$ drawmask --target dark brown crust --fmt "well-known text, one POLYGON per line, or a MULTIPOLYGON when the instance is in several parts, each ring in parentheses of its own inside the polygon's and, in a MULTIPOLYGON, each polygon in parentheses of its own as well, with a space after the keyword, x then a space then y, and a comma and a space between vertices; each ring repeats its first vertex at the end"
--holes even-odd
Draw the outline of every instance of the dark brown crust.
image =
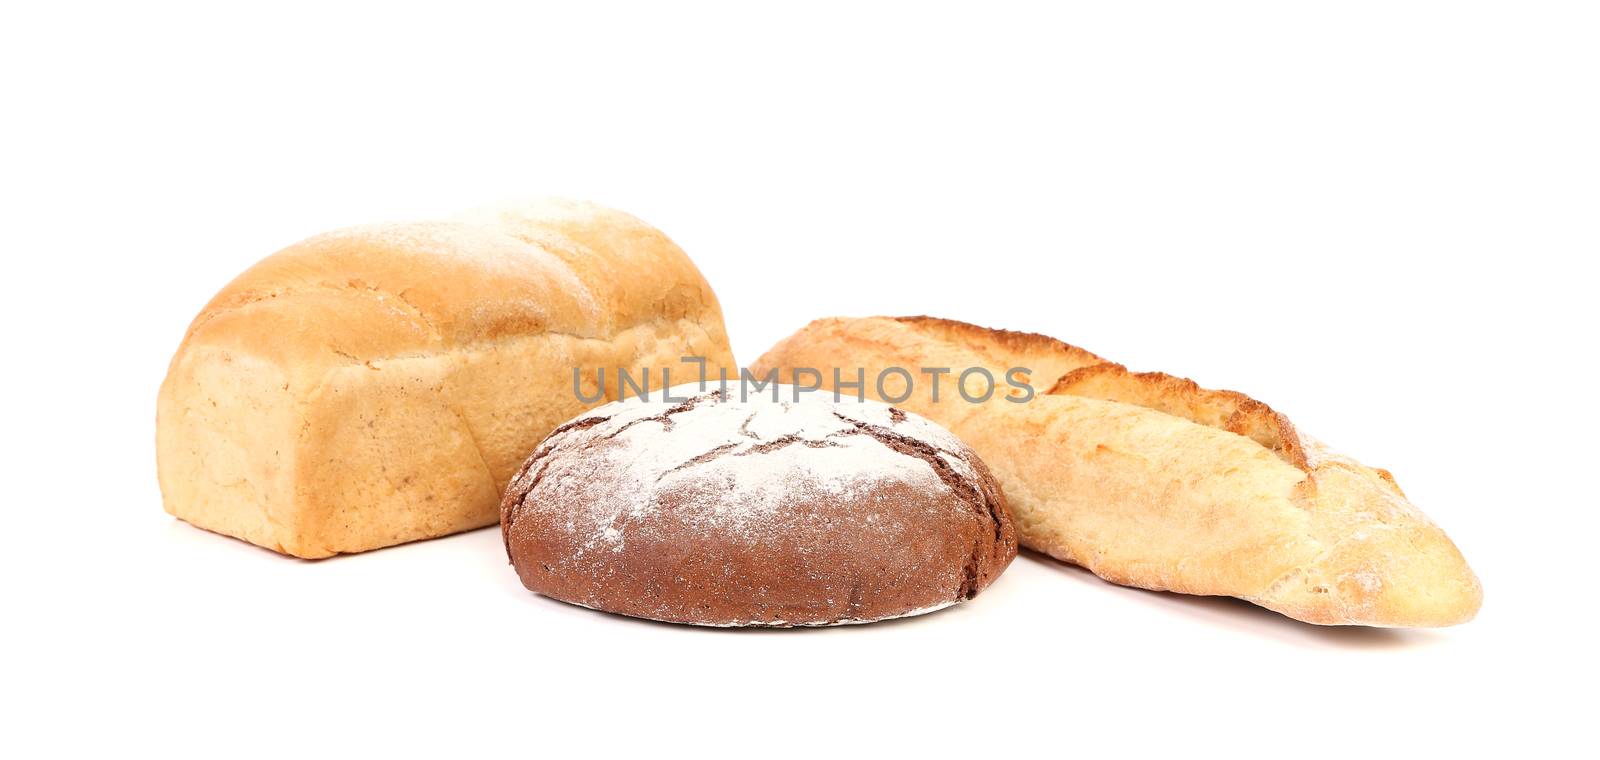
MULTIPOLYGON (((605 611, 665 621, 710 625, 808 626, 882 619, 972 598, 996 579, 1016 555, 1017 539, 1000 486, 985 465, 964 445, 953 452, 896 428, 912 416, 895 408, 886 427, 839 417, 851 426, 820 441, 784 435, 734 452, 732 443, 714 447, 672 469, 681 470, 726 457, 785 456, 799 445, 827 447, 839 436, 869 436, 892 450, 927 463, 947 488, 930 489, 907 482, 875 482, 842 501, 817 492, 796 492, 786 508, 795 518, 752 534, 726 534, 678 519, 694 504, 718 498, 716 482, 699 486, 679 475, 673 490, 659 492, 655 511, 628 524, 624 551, 587 553, 554 523, 554 516, 568 513, 560 487, 542 487, 547 471, 554 482, 582 477, 608 447, 623 445, 608 428, 593 429, 610 418, 603 412, 559 426, 536 450, 511 483, 502 500, 502 533, 509 558, 526 587, 546 596, 605 611), (945 460, 946 455, 967 461, 977 476, 964 477, 945 460)), ((702 396, 649 418, 663 424, 639 428, 659 436, 672 436, 671 415, 695 409, 702 396)), ((706 409, 696 413, 742 413, 734 409, 706 409)))
MULTIPOLYGON (((970 504, 974 515, 990 527, 990 536, 974 536, 970 555, 963 569, 963 581, 957 596, 963 600, 971 599, 994 580, 1015 555, 1017 541, 999 485, 982 461, 974 455, 963 457, 959 452, 945 452, 922 440, 882 427, 836 415, 842 421, 855 427, 860 433, 872 436, 891 449, 925 460, 951 491, 970 504), (966 459, 978 473, 976 481, 963 477, 950 464, 940 457, 941 452, 966 459)), ((891 408, 900 414, 891 416, 897 424, 907 416, 902 410, 891 408)))
POLYGON ((542 475, 542 471, 523 482, 533 468, 541 463, 555 450, 557 443, 569 432, 586 429, 605 422, 609 417, 602 415, 585 415, 560 425, 547 435, 512 478, 508 490, 502 497, 500 508, 500 520, 503 540, 508 542, 512 523, 515 516, 514 506, 521 501, 511 499, 511 491, 517 490, 519 484, 523 484, 525 492, 535 487, 542 475))

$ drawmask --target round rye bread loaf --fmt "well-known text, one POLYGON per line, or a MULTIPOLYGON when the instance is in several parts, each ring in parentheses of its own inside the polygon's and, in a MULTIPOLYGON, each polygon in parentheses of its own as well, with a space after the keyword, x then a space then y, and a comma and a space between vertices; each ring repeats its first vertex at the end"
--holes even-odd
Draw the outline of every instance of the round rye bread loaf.
POLYGON ((704 391, 692 385, 601 406, 558 427, 542 442, 511 482, 501 506, 502 531, 510 560, 527 589, 592 609, 655 620, 711 626, 817 626, 868 622, 925 613, 973 598, 1005 569, 1018 551, 1015 533, 1000 487, 982 461, 956 437, 931 421, 878 402, 808 392, 795 401, 786 385, 778 402, 766 394, 740 401, 738 389, 704 391))

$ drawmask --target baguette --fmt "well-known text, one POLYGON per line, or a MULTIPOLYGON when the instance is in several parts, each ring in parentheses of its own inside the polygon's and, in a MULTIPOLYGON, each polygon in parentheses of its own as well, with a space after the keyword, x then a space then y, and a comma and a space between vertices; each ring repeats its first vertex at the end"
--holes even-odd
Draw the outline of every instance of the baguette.
POLYGON ((824 388, 832 388, 835 368, 851 379, 864 367, 866 395, 885 398, 947 426, 979 453, 998 477, 1012 507, 1022 545, 1085 567, 1108 581, 1147 589, 1237 597, 1308 623, 1380 626, 1447 626, 1471 620, 1481 603, 1481 585, 1449 537, 1409 502, 1388 471, 1362 465, 1299 433, 1286 417, 1241 393, 1203 389, 1191 381, 1160 373, 1138 373, 1055 339, 926 317, 817 320, 773 347, 751 368, 759 375, 775 370, 785 379, 797 368, 819 369, 824 388), (1032 369, 1030 384, 1041 392, 1020 404, 999 391, 983 402, 970 403, 946 383, 936 403, 926 376, 900 401, 904 383, 880 389, 873 379, 886 367, 986 368, 998 379, 1014 366, 1032 369))
POLYGON ((676 367, 684 355, 704 356, 710 369, 733 366, 719 306, 712 291, 688 257, 661 232, 626 214, 587 203, 550 202, 477 211, 454 220, 374 225, 321 234, 267 257, 222 289, 190 325, 160 390, 157 413, 158 474, 166 511, 192 524, 297 557, 316 558, 371 549, 496 524, 501 492, 528 453, 558 424, 620 393, 619 383, 598 373, 676 367), (574 368, 583 368, 582 393, 575 392, 574 368))

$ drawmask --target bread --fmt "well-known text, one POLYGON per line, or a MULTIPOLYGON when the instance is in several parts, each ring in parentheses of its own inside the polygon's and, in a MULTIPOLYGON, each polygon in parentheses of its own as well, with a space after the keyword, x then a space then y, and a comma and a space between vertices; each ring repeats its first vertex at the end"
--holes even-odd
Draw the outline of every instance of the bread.
POLYGON ((538 593, 594 609, 656 620, 714 626, 805 626, 856 623, 920 614, 973 598, 999 575, 1017 554, 1015 535, 1002 494, 983 462, 949 432, 915 415, 873 401, 836 403, 818 394, 776 402, 765 396, 741 402, 738 390, 699 392, 691 385, 674 390, 675 398, 632 399, 602 406, 557 428, 529 458, 504 495, 501 524, 508 556, 525 586, 538 593))
MULTIPOLYGON (((942 319, 912 318, 819 319, 773 347, 752 368, 759 375, 776 368, 784 378, 796 367, 817 368, 831 386, 833 368, 866 369, 866 394, 876 395, 874 379, 883 368, 985 367, 999 379, 1012 367, 1029 367, 1035 396, 1004 386, 987 401, 972 404, 946 386, 935 404, 928 375, 919 375, 903 405, 949 427, 988 461, 1010 497, 1022 545, 1083 566, 1114 583, 1193 594, 1236 596, 1310 623, 1385 626, 1444 626, 1470 620, 1482 602, 1480 583, 1446 534, 1409 503, 1391 475, 1333 452, 1297 431, 1286 417, 1242 394, 1204 389, 1187 380, 1159 373, 1134 373, 1090 353, 1044 336, 988 329, 942 319)), ((981 395, 976 375, 971 396, 981 395)))
POLYGON ((718 302, 684 252, 658 231, 625 214, 589 204, 552 202, 518 208, 481 210, 456 220, 356 227, 313 237, 264 259, 222 289, 190 324, 160 390, 157 413, 158 473, 166 511, 190 523, 290 555, 311 558, 361 551, 495 524, 500 494, 519 464, 551 428, 599 402, 602 379, 606 398, 618 398, 615 368, 662 368, 693 378, 696 368, 679 363, 685 355, 705 356, 711 372, 732 365, 718 302), (580 394, 574 390, 574 367, 584 368, 580 394))

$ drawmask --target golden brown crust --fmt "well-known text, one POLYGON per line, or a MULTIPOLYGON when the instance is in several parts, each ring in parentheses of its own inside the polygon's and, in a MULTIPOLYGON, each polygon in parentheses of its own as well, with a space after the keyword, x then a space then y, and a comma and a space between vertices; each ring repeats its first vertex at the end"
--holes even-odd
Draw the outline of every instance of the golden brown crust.
POLYGON ((1121 364, 1105 363, 1077 369, 1061 377, 1047 394, 1072 395, 1134 404, 1247 437, 1272 451, 1302 470, 1307 468, 1303 446, 1295 429, 1288 419, 1264 404, 1236 391, 1204 389, 1191 380, 1159 372, 1132 373, 1121 364))
POLYGON ((1323 624, 1434 626, 1464 622, 1476 613, 1483 595, 1477 579, 1447 535, 1407 501, 1389 474, 1338 455, 1297 432, 1287 418, 1243 394, 1203 389, 1187 380, 1159 373, 1135 373, 1050 339, 924 318, 819 319, 775 345, 752 367, 757 373, 801 367, 862 367, 870 375, 888 366, 983 366, 998 374, 1010 366, 1067 367, 1043 383, 1049 391, 1021 404, 999 398, 975 405, 949 393, 934 401, 925 382, 901 405, 948 426, 979 453, 1003 483, 1023 545, 1084 566, 1110 581, 1159 590, 1237 596, 1304 621, 1323 624))
POLYGON ((987 366, 1044 366, 1040 378, 1047 393, 1076 395, 1124 402, 1144 406, 1252 438, 1301 468, 1305 467, 1303 448, 1289 420, 1265 404, 1235 391, 1205 389, 1190 380, 1158 372, 1134 373, 1081 348, 1041 334, 984 327, 958 321, 926 316, 892 318, 897 322, 915 327, 921 334, 948 343, 963 344, 986 359, 987 366), (1051 369, 1064 366, 1073 367, 1058 374, 1051 369), (1050 386, 1048 377, 1059 378, 1050 386))
POLYGON ((912 329, 919 338, 935 340, 958 351, 974 352, 983 359, 981 364, 997 372, 1013 367, 1024 367, 1030 370, 1030 384, 1042 390, 1049 388, 1054 379, 1077 369, 1101 364, 1106 361, 1090 352, 1051 337, 1039 334, 983 327, 953 320, 924 316, 888 318, 912 329))
MULTIPOLYGON (((572 367, 678 368, 682 355, 706 355, 710 369, 733 366, 718 302, 692 262, 665 236, 631 216, 590 204, 558 203, 472 213, 461 220, 364 226, 319 235, 267 257, 223 288, 193 321, 169 368, 158 402, 158 466, 166 510, 186 521, 296 556, 317 557, 369 549, 494 524, 499 493, 521 460, 552 426, 588 408, 572 391, 572 367)), ((605 396, 619 395, 614 381, 605 396)))
POLYGON ((986 355, 1009 360, 1020 358, 1044 358, 1053 363, 1057 361, 1076 366, 1088 366, 1101 363, 1105 360, 1088 351, 1042 334, 983 327, 959 321, 921 315, 892 318, 897 322, 913 326, 926 335, 935 336, 944 341, 966 345, 986 355))

